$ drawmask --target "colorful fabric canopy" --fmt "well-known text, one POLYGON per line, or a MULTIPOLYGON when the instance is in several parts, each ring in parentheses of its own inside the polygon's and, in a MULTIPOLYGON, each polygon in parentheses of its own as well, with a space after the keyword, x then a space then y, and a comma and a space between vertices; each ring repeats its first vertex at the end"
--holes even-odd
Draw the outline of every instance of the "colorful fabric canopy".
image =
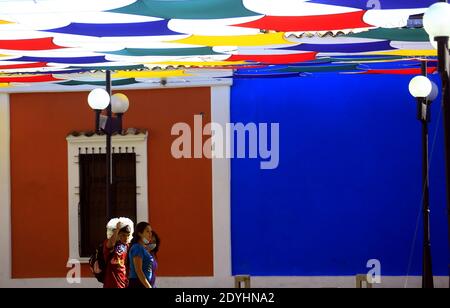
POLYGON ((37 50, 35 51, 42 50, 51 50, 64 48, 53 43, 53 37, 49 37, 47 38, 30 39, 8 40, 0 40, 0 49, 7 50, 17 50, 28 51, 37 50))
MULTIPOLYGON (((403 69, 374 69, 368 70, 363 74, 389 74, 408 75, 420 75, 421 73, 421 68, 405 68, 403 69)), ((426 73, 431 74, 433 73, 438 69, 434 68, 428 68, 426 73)))
POLYGON ((198 47, 196 48, 171 48, 157 49, 159 48, 151 49, 144 49, 128 48, 118 51, 113 52, 109 52, 109 54, 113 54, 117 55, 137 57, 142 56, 140 57, 147 56, 177 56, 175 57, 184 56, 194 56, 217 55, 221 54, 216 52, 210 47, 198 47))
POLYGON ((267 34, 248 35, 240 36, 205 36, 193 35, 187 38, 175 41, 172 43, 187 44, 191 45, 218 46, 265 46, 281 44, 293 44, 284 38, 284 33, 271 33, 267 34))
POLYGON ((65 27, 47 30, 49 32, 97 37, 126 37, 130 36, 134 37, 145 36, 159 36, 178 35, 181 34, 173 31, 168 28, 168 20, 162 20, 160 21, 156 21, 140 23, 97 24, 77 23, 72 23, 65 27))
POLYGON ((310 52, 308 53, 301 53, 281 55, 233 55, 228 59, 231 61, 249 61, 262 63, 267 64, 276 64, 291 63, 295 63, 314 60, 316 57, 316 52, 310 52))
POLYGON ((258 20, 246 23, 236 25, 236 26, 247 27, 266 30, 282 31, 286 32, 309 31, 324 31, 339 30, 363 28, 371 27, 371 25, 364 22, 363 17, 366 11, 358 11, 356 12, 326 15, 308 16, 265 16, 258 20))
MULTIPOLYGON (((106 82, 104 81, 84 81, 71 80, 59 83, 58 82, 59 85, 72 86, 88 85, 97 86, 106 86, 106 82)), ((112 83, 113 86, 123 86, 130 85, 138 83, 134 78, 131 78, 127 79, 113 80, 112 83)))
POLYGON ((15 61, 32 62, 42 62, 64 64, 82 64, 101 63, 108 62, 105 57, 106 56, 83 57, 66 57, 62 58, 48 57, 31 57, 26 56, 14 59, 15 61))
POLYGON ((400 41, 421 42, 429 42, 429 36, 423 28, 412 28, 410 29, 406 28, 402 28, 386 29, 380 28, 378 29, 372 29, 364 32, 348 34, 347 37, 362 38, 374 39, 385 40, 400 41))
POLYGON ((47 65, 47 63, 43 62, 37 62, 35 63, 16 64, 8 65, 2 65, 0 66, 0 70, 9 70, 26 69, 39 68, 46 67, 47 65))
POLYGON ((124 7, 113 10, 111 12, 157 17, 167 19, 217 19, 259 15, 245 8, 241 0, 191 0, 187 1, 183 0, 173 0, 169 1, 153 0, 139 0, 134 3, 124 7))
POLYGON ((0 5, 0 82, 3 87, 40 83, 54 83, 60 86, 103 85, 104 70, 113 70, 113 85, 123 85, 154 81, 158 78, 171 78, 180 82, 186 79, 229 77, 227 72, 231 69, 238 78, 297 77, 301 74, 328 72, 356 73, 417 73, 418 67, 405 67, 405 61, 415 65, 421 60, 432 61, 437 55, 427 34, 420 24, 420 16, 435 0, 371 0, 367 1, 349 0, 121 0, 96 1, 88 0, 71 1, 67 0, 26 1, 2 0, 0 5), (408 28, 409 18, 415 19, 414 27, 408 28))
POLYGON ((282 48, 286 50, 307 51, 311 51, 333 53, 331 52, 340 53, 359 53, 364 52, 383 51, 395 49, 390 45, 390 41, 379 41, 377 42, 360 43, 348 44, 301 44, 295 46, 284 48, 282 48))
POLYGON ((2 77, 0 74, 0 83, 11 83, 15 82, 20 83, 29 83, 44 82, 48 82, 59 81, 59 79, 54 78, 53 75, 30 76, 26 76, 6 77, 2 77))

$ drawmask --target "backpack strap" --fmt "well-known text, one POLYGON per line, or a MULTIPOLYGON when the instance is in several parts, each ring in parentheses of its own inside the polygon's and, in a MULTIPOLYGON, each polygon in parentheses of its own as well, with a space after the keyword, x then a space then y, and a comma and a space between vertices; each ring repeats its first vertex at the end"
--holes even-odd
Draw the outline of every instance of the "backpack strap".
MULTIPOLYGON (((114 254, 115 248, 116 248, 115 246, 110 250, 109 251, 109 253, 106 259, 105 260, 105 264, 107 265, 110 261, 112 258, 114 254)), ((106 249, 108 249, 107 247, 106 247, 105 245, 106 249)))

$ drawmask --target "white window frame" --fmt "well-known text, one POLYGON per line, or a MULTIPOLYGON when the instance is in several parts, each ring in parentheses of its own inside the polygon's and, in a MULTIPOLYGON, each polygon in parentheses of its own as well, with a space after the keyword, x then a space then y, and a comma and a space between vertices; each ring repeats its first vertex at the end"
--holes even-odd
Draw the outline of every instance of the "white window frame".
MULTIPOLYGON (((79 189, 80 185, 79 162, 79 149, 82 149, 81 154, 85 153, 85 148, 89 148, 90 154, 92 148, 95 148, 97 153, 100 147, 105 154, 106 149, 106 136, 95 135, 90 137, 83 135, 79 136, 69 136, 66 138, 68 147, 68 202, 69 224, 69 255, 70 259, 78 260, 82 263, 88 263, 89 259, 80 257, 79 240, 80 229, 79 214, 80 193, 79 189)), ((148 185, 147 162, 147 145, 148 133, 142 133, 135 135, 131 134, 125 135, 117 135, 112 137, 112 147, 125 149, 127 147, 130 149, 134 148, 136 155, 136 187, 137 185, 136 207, 137 221, 149 221, 148 204, 148 185)), ((105 227, 105 239, 106 237, 106 225, 105 227)))

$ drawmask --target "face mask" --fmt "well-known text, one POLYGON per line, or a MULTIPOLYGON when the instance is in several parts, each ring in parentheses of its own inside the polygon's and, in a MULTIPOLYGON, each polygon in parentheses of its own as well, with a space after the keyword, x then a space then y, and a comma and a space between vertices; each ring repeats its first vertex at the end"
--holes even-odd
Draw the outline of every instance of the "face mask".
POLYGON ((145 245, 148 245, 150 242, 145 238, 144 237, 143 241, 145 245))
POLYGON ((153 243, 153 244, 148 245, 148 247, 150 250, 154 250, 156 248, 156 244, 153 243))

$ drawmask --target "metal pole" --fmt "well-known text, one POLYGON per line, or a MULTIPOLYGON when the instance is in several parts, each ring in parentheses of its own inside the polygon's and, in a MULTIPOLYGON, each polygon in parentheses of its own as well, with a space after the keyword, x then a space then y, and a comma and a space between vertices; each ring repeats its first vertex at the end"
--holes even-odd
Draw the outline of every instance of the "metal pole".
MULTIPOLYGON (((106 214, 108 222, 112 217, 112 155, 111 151, 112 137, 112 132, 111 128, 112 120, 112 107, 111 102, 107 108, 107 118, 106 141, 106 214)), ((106 90, 111 98, 111 73, 108 69, 106 72, 106 90)))
POLYGON ((118 127, 117 128, 120 134, 122 134, 123 126, 123 114, 117 114, 118 123, 118 127))
MULTIPOLYGON (((439 59, 438 67, 442 82, 442 104, 443 116, 445 151, 445 160, 446 182, 447 204, 448 237, 449 244, 448 245, 450 254, 450 68, 448 37, 436 37, 435 39, 438 43, 438 61, 439 59)), ((450 285, 450 255, 449 256, 448 266, 449 276, 449 287, 450 285)))
POLYGON ((429 172, 428 163, 428 124, 426 120, 422 120, 422 135, 423 157, 423 179, 424 187, 423 210, 424 238, 423 241, 423 262, 422 285, 423 288, 434 288, 432 268, 431 244, 430 237, 430 218, 429 195, 429 180, 428 176, 429 172))
MULTIPOLYGON (((422 288, 434 288, 432 266, 431 244, 430 231, 430 213, 429 190, 429 143, 428 124, 430 120, 429 107, 429 102, 427 98, 420 98, 418 101, 418 107, 420 119, 422 126, 422 152, 423 150, 422 161, 423 195, 423 240, 423 258, 422 281, 422 288)), ((422 75, 427 76, 427 61, 422 61, 421 65, 422 75)))
POLYGON ((422 125, 422 132, 423 162, 422 166, 423 172, 423 183, 424 187, 423 206, 423 226, 424 230, 423 247, 423 260, 422 283, 422 288, 433 288, 434 286, 433 282, 432 263, 431 249, 430 230, 430 214, 429 191, 429 158, 428 147, 429 143, 428 124, 427 116, 429 107, 425 100, 419 100, 419 102, 424 108, 424 113, 421 121, 422 125))
POLYGON ((95 129, 96 133, 99 133, 100 131, 100 117, 102 110, 95 110, 95 129))

